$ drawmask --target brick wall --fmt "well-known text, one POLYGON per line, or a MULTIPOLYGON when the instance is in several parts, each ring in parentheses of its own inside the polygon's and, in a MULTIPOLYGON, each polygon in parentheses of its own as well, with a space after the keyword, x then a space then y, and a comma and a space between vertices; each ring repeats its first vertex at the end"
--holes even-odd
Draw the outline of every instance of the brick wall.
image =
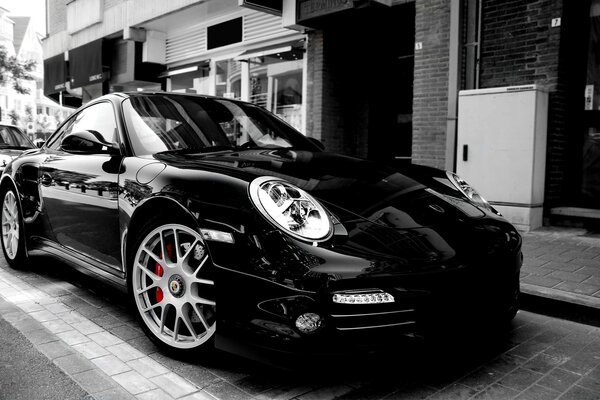
POLYGON ((483 2, 482 29, 482 43, 480 65, 480 87, 484 88, 534 84, 544 87, 549 93, 548 125, 545 194, 546 212, 554 205, 560 204, 567 191, 570 154, 573 150, 573 133, 568 124, 569 88, 571 79, 568 70, 560 70, 560 59, 567 63, 570 56, 564 28, 572 22, 564 18, 560 27, 551 27, 552 19, 563 16, 563 0, 487 0, 483 2))
POLYGON ((413 107, 413 130, 412 163, 420 164, 443 168, 445 164, 446 138, 446 124, 447 112, 450 13, 450 0, 416 0, 415 42, 422 42, 422 50, 415 50, 414 92, 413 107))

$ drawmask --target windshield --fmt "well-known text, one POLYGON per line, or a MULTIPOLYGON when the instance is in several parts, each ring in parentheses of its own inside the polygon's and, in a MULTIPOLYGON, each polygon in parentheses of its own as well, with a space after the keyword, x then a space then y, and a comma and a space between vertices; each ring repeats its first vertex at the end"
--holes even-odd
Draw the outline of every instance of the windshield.
POLYGON ((293 148, 316 151, 317 147, 292 127, 262 108, 252 105, 225 99, 163 94, 133 96, 122 103, 125 121, 135 155, 145 155, 168 151, 213 151, 225 149, 264 148, 293 148))
POLYGON ((32 142, 17 128, 10 126, 0 126, 0 148, 33 148, 34 146, 32 142))

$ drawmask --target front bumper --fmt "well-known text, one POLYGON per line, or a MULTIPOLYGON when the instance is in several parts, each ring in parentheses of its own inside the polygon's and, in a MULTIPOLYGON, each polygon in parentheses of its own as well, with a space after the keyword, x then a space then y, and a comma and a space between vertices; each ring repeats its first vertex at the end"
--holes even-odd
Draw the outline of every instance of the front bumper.
MULTIPOLYGON (((276 295, 267 298, 263 295, 270 292, 264 281, 237 287, 241 291, 247 290, 244 303, 236 302, 236 312, 219 321, 217 344, 219 348, 265 361, 266 352, 279 354, 285 358, 294 355, 301 358, 323 355, 337 355, 375 352, 403 345, 406 339, 436 337, 450 333, 466 331, 503 321, 517 308, 519 291, 519 275, 523 256, 520 251, 513 258, 504 260, 501 265, 469 267, 451 271, 441 271, 418 275, 389 277, 365 280, 363 290, 381 290, 392 295, 394 303, 372 304, 337 304, 332 301, 333 291, 326 291, 319 293, 297 293, 279 287, 276 295), (308 312, 322 316, 322 326, 312 334, 301 333, 294 324, 298 316, 308 312), (243 348, 247 346, 251 348, 250 353, 243 348)), ((343 292, 344 283, 336 284, 335 293, 343 292)), ((352 285, 357 285, 354 278, 352 285)))

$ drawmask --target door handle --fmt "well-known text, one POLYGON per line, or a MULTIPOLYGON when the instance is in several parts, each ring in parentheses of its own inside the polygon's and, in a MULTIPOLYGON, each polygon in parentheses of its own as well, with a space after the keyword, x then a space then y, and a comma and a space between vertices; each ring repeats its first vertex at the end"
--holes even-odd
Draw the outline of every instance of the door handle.
POLYGON ((468 161, 468 145, 464 144, 466 145, 463 145, 463 161, 468 161))
POLYGON ((47 173, 43 173, 40 179, 40 183, 45 186, 49 186, 51 185, 53 180, 51 175, 47 173))

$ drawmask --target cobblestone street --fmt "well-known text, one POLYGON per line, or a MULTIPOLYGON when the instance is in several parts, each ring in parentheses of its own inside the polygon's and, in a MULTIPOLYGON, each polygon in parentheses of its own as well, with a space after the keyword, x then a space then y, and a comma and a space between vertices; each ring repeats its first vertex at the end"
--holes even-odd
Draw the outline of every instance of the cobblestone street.
POLYGON ((392 354, 355 360, 349 363, 332 364, 326 372, 316 366, 290 372, 269 367, 230 355, 220 353, 209 359, 190 362, 177 361, 159 353, 138 327, 131 313, 121 305, 126 300, 123 294, 99 286, 61 266, 45 259, 37 259, 34 267, 29 271, 10 270, 3 261, 0 270, 0 315, 26 336, 32 344, 96 399, 167 399, 172 398, 195 399, 394 399, 469 399, 597 399, 600 395, 600 329, 522 311, 516 317, 510 333, 500 338, 465 339, 451 346, 427 347, 420 343, 400 349, 392 354))

